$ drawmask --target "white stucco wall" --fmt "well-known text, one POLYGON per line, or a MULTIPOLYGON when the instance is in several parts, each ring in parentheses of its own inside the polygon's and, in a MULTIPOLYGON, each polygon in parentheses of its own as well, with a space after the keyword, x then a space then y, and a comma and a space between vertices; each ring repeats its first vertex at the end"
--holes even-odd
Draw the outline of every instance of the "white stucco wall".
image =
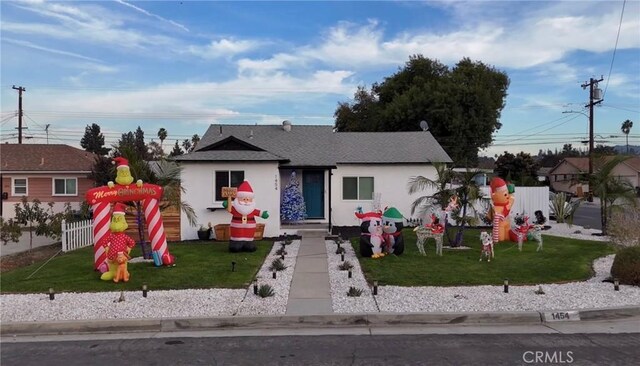
MULTIPOLYGON (((361 222, 353 215, 358 205, 366 212, 372 210, 374 201, 342 200, 343 177, 374 177, 374 191, 381 194, 381 207, 395 207, 407 218, 411 218, 411 204, 417 198, 424 195, 431 195, 434 190, 425 190, 409 196, 408 189, 408 182, 411 177, 420 175, 432 179, 436 178, 436 169, 431 165, 376 164, 364 165, 349 165, 341 164, 333 171, 332 180, 332 226, 358 226, 361 222)), ((413 217, 418 217, 417 212, 413 217)))
MULTIPOLYGON (((198 223, 206 225, 209 221, 213 225, 222 223, 229 224, 232 216, 225 210, 221 208, 210 212, 207 207, 217 206, 221 207, 219 203, 214 202, 215 176, 215 170, 243 170, 245 179, 250 183, 255 194, 256 209, 269 211, 270 217, 266 220, 258 218, 256 222, 265 224, 265 237, 274 237, 280 235, 279 213, 280 209, 280 176, 277 162, 253 163, 226 163, 222 162, 208 163, 192 163, 184 162, 180 165, 184 168, 181 176, 183 186, 186 190, 181 199, 191 204, 198 217, 198 223)), ((181 240, 188 240, 197 239, 197 227, 191 227, 188 222, 184 213, 182 213, 181 222, 181 240)))

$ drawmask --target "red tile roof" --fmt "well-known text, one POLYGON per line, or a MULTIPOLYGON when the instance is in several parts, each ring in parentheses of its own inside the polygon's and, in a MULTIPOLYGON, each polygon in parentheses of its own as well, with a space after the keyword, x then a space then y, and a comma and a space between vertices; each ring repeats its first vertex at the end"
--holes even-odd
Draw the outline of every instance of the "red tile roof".
POLYGON ((95 154, 63 144, 0 144, 0 170, 4 172, 35 171, 50 171, 63 172, 67 171, 80 172, 90 172, 95 160, 95 154))

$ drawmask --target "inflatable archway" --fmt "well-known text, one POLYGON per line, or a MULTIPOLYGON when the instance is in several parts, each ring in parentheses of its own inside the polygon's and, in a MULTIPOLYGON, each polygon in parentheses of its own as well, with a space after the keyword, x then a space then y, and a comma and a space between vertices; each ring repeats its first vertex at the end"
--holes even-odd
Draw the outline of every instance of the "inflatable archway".
POLYGON ((93 214, 94 262, 95 269, 98 269, 107 259, 105 251, 103 247, 98 245, 101 239, 109 233, 110 213, 110 207, 111 203, 132 201, 142 201, 145 219, 153 251, 157 251, 162 259, 169 252, 162 219, 160 214, 159 203, 163 193, 163 188, 157 185, 145 183, 143 184, 132 184, 128 185, 112 184, 91 189, 86 194, 86 201, 92 206, 93 214))

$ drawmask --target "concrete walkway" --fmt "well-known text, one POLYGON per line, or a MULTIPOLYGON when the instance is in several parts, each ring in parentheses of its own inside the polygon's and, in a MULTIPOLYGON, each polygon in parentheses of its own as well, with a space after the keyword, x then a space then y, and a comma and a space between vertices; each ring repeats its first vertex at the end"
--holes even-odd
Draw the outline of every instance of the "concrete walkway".
MULTIPOLYGON (((28 251, 30 248, 30 234, 28 231, 24 230, 18 242, 9 242, 5 245, 0 244, 0 256, 5 256, 17 253, 28 251)), ((33 248, 51 245, 56 243, 60 243, 60 241, 56 241, 53 239, 43 236, 37 236, 34 232, 33 237, 33 248)))
POLYGON ((324 241, 324 237, 328 234, 322 230, 315 230, 313 231, 301 231, 302 238, 297 258, 287 304, 286 315, 322 315, 333 314, 332 303, 330 288, 326 247, 324 241))

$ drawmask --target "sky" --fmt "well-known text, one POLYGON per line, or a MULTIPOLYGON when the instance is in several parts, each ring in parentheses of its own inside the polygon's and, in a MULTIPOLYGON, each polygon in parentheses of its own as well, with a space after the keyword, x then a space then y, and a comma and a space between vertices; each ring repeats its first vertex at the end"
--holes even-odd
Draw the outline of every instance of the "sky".
POLYGON ((503 127, 494 134, 494 144, 479 154, 485 156, 522 151, 535 154, 541 149, 561 149, 566 142, 583 149, 588 138, 589 90, 581 86, 592 79, 604 79, 596 86, 603 91, 603 101, 594 108, 594 133, 596 144, 623 145, 627 142, 619 127, 627 118, 636 124, 629 135, 629 145, 640 145, 640 1, 280 1, 50 1, 32 0, 28 1, 1 1, 0 142, 17 143, 18 86, 24 87, 23 100, 23 143, 63 143, 78 147, 87 125, 98 123, 109 146, 125 133, 142 127, 147 141, 156 140, 160 127, 169 131, 164 150, 195 134, 202 136, 210 124, 281 124, 284 119, 298 125, 333 125, 338 102, 351 102, 358 85, 368 88, 397 72, 416 53, 453 67, 464 56, 506 72, 511 80, 500 121, 503 127))

